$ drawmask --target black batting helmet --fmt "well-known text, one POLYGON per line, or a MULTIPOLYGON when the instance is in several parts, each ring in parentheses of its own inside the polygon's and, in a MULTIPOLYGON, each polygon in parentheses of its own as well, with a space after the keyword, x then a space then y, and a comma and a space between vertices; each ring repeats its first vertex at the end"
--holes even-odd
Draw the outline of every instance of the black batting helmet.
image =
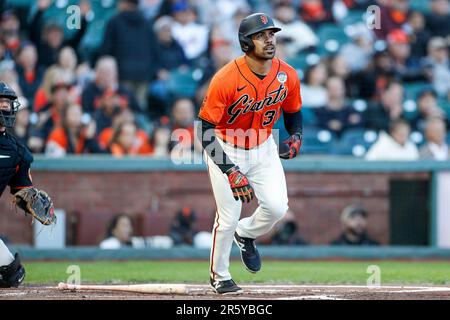
POLYGON ((246 17, 241 21, 239 29, 239 41, 243 52, 251 51, 255 47, 251 39, 251 35, 255 34, 261 31, 271 29, 276 32, 281 31, 281 28, 275 27, 273 20, 271 17, 263 13, 255 13, 246 17))
POLYGON ((10 100, 10 110, 0 110, 0 126, 9 127, 13 127, 15 123, 15 117, 20 105, 18 101, 18 97, 14 90, 5 83, 0 81, 0 98, 6 98, 10 100))

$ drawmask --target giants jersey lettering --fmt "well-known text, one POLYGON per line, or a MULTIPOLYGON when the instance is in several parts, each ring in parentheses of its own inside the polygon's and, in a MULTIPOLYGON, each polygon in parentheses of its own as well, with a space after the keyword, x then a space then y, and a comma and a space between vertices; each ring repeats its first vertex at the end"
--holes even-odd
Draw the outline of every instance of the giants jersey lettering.
POLYGON ((241 56, 228 64, 218 71, 211 81, 198 116, 204 120, 216 125, 216 134, 222 139, 229 143, 242 148, 252 148, 264 142, 270 135, 274 124, 279 118, 281 114, 281 108, 284 112, 291 113, 301 110, 300 81, 295 70, 283 61, 277 58, 273 58, 271 69, 264 79, 258 78, 249 68, 245 60, 245 56, 241 56))

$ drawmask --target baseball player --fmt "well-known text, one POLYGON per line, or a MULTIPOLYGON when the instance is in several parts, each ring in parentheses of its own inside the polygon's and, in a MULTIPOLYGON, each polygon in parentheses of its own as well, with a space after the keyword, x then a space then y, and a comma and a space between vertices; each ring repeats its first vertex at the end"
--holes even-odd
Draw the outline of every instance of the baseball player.
MULTIPOLYGON (((14 126, 16 114, 20 105, 17 99, 17 94, 6 84, 0 81, 0 197, 7 186, 10 186, 11 193, 15 195, 15 201, 16 205, 45 225, 55 223, 56 219, 53 208, 53 203, 46 193, 35 188, 34 189, 29 171, 33 158, 30 152, 11 134, 6 129, 14 126)), ((25 270, 17 253, 13 256, 1 239, 0 242, 0 288, 18 287, 24 279, 25 275, 25 270)))
POLYGON ((243 19, 239 28, 239 40, 244 55, 230 62, 217 72, 212 79, 199 113, 202 145, 216 203, 216 216, 213 228, 213 240, 210 261, 210 283, 215 292, 221 294, 233 294, 243 292, 233 280, 229 272, 229 258, 233 240, 238 245, 243 263, 249 272, 256 273, 261 269, 260 256, 254 242, 256 238, 267 233, 288 210, 288 203, 286 181, 280 158, 291 159, 298 155, 302 142, 302 127, 300 81, 295 70, 283 61, 275 57, 276 45, 275 33, 281 30, 275 26, 272 18, 263 13, 255 13, 243 19), (282 111, 285 126, 290 135, 278 148, 271 133, 274 124, 279 118, 282 111), (252 216, 239 220, 243 202, 250 202, 255 196, 258 200, 258 207, 252 216))

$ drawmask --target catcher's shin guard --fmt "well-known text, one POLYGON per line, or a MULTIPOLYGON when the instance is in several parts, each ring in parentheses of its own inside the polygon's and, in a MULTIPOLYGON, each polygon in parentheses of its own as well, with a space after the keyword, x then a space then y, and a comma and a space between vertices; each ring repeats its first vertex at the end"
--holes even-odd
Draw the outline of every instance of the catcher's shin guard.
POLYGON ((19 255, 16 252, 14 261, 10 264, 6 266, 0 266, 0 288, 5 288, 18 287, 23 281, 25 277, 25 270, 21 263, 19 255))

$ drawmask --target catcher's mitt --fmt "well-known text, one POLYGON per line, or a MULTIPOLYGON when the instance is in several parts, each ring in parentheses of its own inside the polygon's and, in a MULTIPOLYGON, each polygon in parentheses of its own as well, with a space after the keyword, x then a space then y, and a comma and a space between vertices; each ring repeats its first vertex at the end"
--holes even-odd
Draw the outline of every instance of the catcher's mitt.
POLYGON ((56 216, 54 212, 53 202, 46 192, 37 189, 33 187, 22 189, 14 194, 15 198, 14 202, 17 206, 25 211, 25 213, 32 215, 36 219, 44 225, 50 225, 56 223, 56 216))

